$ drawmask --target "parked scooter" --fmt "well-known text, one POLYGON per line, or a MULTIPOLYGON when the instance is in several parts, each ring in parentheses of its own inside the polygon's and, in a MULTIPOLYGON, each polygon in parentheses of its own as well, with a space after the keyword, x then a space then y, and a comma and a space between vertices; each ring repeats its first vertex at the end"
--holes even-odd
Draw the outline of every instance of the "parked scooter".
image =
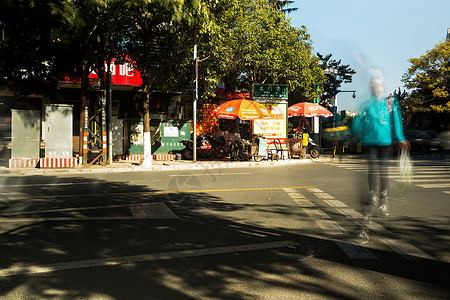
POLYGON ((318 145, 314 142, 312 138, 308 137, 308 144, 306 147, 306 148, 305 152, 309 154, 311 158, 315 158, 319 157, 319 149, 318 145))
MULTIPOLYGON (((227 146, 226 141, 222 137, 208 136, 197 136, 197 155, 202 158, 221 158, 228 154, 229 150, 229 146, 227 146)), ((183 139, 178 141, 186 147, 181 153, 184 160, 193 160, 193 139, 183 139)))

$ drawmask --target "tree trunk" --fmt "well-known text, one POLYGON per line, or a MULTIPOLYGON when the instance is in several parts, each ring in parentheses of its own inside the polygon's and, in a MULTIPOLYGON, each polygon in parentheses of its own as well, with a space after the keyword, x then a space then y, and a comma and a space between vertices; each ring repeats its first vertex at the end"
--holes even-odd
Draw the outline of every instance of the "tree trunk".
POLYGON ((150 114, 149 110, 150 98, 150 93, 147 88, 144 89, 145 93, 145 96, 143 105, 144 113, 143 123, 144 131, 144 141, 143 139, 144 145, 144 153, 143 160, 141 165, 145 167, 153 166, 152 165, 151 143, 150 124, 150 114))

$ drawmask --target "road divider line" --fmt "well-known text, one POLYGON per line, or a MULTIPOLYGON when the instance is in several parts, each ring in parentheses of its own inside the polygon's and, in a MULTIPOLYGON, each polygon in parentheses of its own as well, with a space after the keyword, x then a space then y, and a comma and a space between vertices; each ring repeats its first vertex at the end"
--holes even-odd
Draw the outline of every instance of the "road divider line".
POLYGON ((182 177, 201 176, 215 176, 232 175, 250 175, 254 174, 250 172, 230 173, 223 172, 217 173, 212 173, 207 172, 207 173, 188 174, 183 174, 169 175, 169 177, 182 177))
POLYGON ((288 247, 294 247, 299 246, 299 244, 290 240, 284 240, 286 241, 270 242, 264 243, 222 247, 188 250, 169 252, 147 254, 130 256, 117 257, 66 262, 43 265, 18 265, 0 270, 0 277, 6 277, 20 275, 29 275, 49 273, 68 270, 97 267, 113 266, 130 263, 149 262, 154 261, 203 256, 233 253, 272 249, 288 247))

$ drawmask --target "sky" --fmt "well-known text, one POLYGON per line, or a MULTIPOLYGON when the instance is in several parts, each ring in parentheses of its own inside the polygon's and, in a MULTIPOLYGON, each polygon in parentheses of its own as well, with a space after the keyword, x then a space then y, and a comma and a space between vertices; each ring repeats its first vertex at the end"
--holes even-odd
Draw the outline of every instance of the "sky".
POLYGON ((332 59, 338 60, 356 70, 352 83, 342 85, 341 90, 356 90, 356 99, 351 98, 352 93, 338 93, 338 110, 357 110, 360 103, 369 95, 368 82, 371 76, 371 70, 380 70, 385 78, 385 93, 390 93, 399 88, 404 89, 401 79, 410 66, 409 59, 419 57, 425 54, 438 43, 445 41, 447 30, 450 26, 450 0, 319 0, 296 0, 291 6, 299 9, 289 14, 293 26, 298 27, 303 25, 307 28, 314 46, 314 53, 332 54, 332 59))

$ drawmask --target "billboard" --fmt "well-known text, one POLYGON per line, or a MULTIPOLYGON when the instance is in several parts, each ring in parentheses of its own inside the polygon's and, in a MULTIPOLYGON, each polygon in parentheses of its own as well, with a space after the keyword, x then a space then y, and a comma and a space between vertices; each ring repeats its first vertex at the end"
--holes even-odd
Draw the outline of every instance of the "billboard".
POLYGON ((261 119, 253 121, 253 133, 259 135, 266 137, 269 143, 273 143, 274 139, 279 139, 282 144, 286 144, 287 139, 286 136, 287 128, 286 130, 287 116, 287 103, 281 103, 269 104, 263 103, 261 104, 274 114, 274 119, 261 119))

